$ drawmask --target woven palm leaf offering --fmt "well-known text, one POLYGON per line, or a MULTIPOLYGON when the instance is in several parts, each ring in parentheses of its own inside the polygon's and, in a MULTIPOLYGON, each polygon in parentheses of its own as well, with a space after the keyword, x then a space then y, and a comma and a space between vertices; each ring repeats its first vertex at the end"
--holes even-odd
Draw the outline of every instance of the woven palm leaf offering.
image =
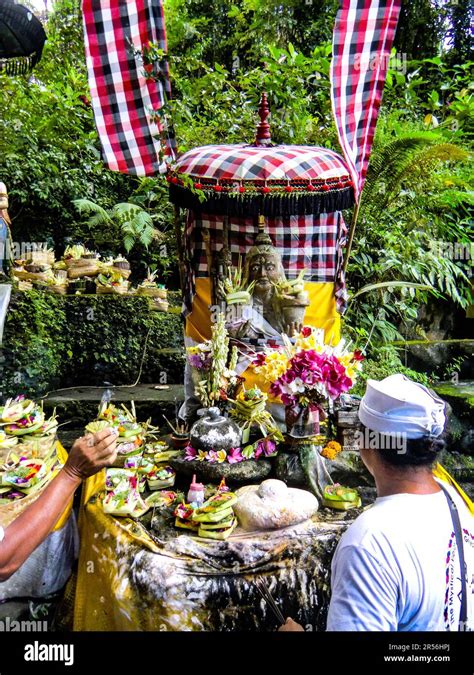
POLYGON ((15 454, 14 450, 18 443, 18 438, 14 436, 10 436, 2 429, 0 429, 0 462, 2 465, 8 463, 10 459, 11 453, 15 454))
POLYGON ((112 404, 108 403, 102 403, 99 407, 97 419, 86 425, 85 430, 89 433, 94 434, 107 428, 112 428, 116 429, 119 435, 117 440, 118 454, 118 458, 122 460, 122 464, 125 458, 143 453, 146 431, 146 425, 142 425, 137 422, 134 402, 132 401, 130 410, 124 404, 119 408, 112 404))
POLYGON ((53 275, 53 272, 51 264, 44 262, 30 262, 23 260, 16 260, 14 264, 12 272, 14 277, 20 281, 39 282, 47 283, 53 275))
POLYGON ((153 439, 147 440, 144 452, 145 456, 153 459, 154 463, 157 464, 169 461, 171 459, 176 457, 180 454, 179 450, 171 449, 166 441, 153 439))
POLYGON ((173 468, 164 463, 175 454, 164 441, 157 439, 157 428, 153 427, 150 420, 138 424, 134 402, 132 401, 129 409, 124 405, 118 407, 109 402, 100 403, 97 419, 86 425, 85 429, 87 433, 94 434, 108 428, 113 428, 118 432, 117 445, 118 452, 116 464, 106 470, 105 481, 105 492, 102 502, 104 510, 108 515, 136 518, 143 516, 151 505, 155 507, 169 505, 171 491, 161 501, 159 496, 148 501, 145 494, 173 487, 176 474, 173 468))
POLYGON ((110 270, 100 273, 96 278, 96 290, 97 294, 126 294, 129 290, 129 283, 120 272, 110 270))
POLYGON ((39 264, 43 264, 51 266, 54 266, 55 262, 55 256, 54 249, 47 246, 48 244, 40 243, 36 244, 34 250, 27 253, 26 260, 27 263, 39 264))
POLYGON ((68 281, 62 276, 55 274, 53 274, 48 280, 45 286, 45 290, 55 294, 66 295, 68 291, 68 281))
POLYGON ((55 412, 48 419, 45 415, 42 406, 22 396, 12 399, 8 399, 0 409, 0 506, 6 506, 38 492, 49 482, 61 466, 57 453, 56 436, 58 424, 55 412))
POLYGON ((283 441, 283 436, 271 414, 267 409, 268 399, 268 395, 260 390, 257 386, 249 389, 243 388, 232 402, 232 406, 230 410, 230 416, 238 423, 242 430, 242 442, 247 443, 253 430, 259 432, 263 438, 269 438, 279 441, 283 441))
POLYGON ((361 499, 357 489, 344 487, 338 484, 326 486, 323 495, 323 505, 329 508, 333 509, 346 511, 352 508, 357 508, 361 506, 361 499))
POLYGON ((149 507, 140 496, 138 485, 138 478, 134 472, 130 472, 129 476, 125 476, 113 489, 107 491, 103 501, 103 507, 106 514, 117 516, 122 516, 138 518, 145 514, 149 507))
POLYGON ((120 274, 124 279, 128 279, 131 273, 131 267, 129 262, 124 256, 120 255, 113 259, 111 268, 113 272, 120 274))
POLYGON ((218 489, 216 493, 205 502, 200 507, 196 508, 191 504, 187 504, 183 502, 177 506, 174 513, 175 517, 175 527, 187 530, 194 531, 200 537, 208 539, 225 540, 231 535, 237 525, 237 520, 234 513, 233 507, 237 501, 237 496, 232 492, 225 489, 218 489))
POLYGON ((99 259, 99 254, 91 251, 81 244, 74 244, 76 245, 67 246, 63 255, 63 261, 67 270, 67 277, 72 280, 79 279, 83 277, 96 277, 101 270, 99 259))
POLYGON ((107 468, 105 484, 106 492, 103 498, 103 507, 105 512, 111 515, 124 517, 139 518, 145 514, 151 506, 155 508, 168 507, 174 502, 177 496, 174 492, 162 489, 174 486, 175 472, 170 466, 157 466, 152 462, 148 461, 142 456, 129 457, 125 462, 124 468, 107 468))
POLYGON ((164 285, 157 282, 157 271, 153 269, 153 271, 148 268, 147 276, 142 283, 138 287, 136 292, 140 295, 145 295, 149 297, 158 298, 163 300, 167 300, 167 295, 168 291, 164 285))
POLYGON ((55 411, 50 417, 46 419, 42 406, 29 399, 20 396, 15 399, 9 399, 0 410, 0 424, 2 425, 3 443, 0 443, 0 448, 7 448, 18 444, 17 452, 26 457, 34 457, 41 458, 47 456, 55 442, 58 425, 57 417, 55 411), (16 443, 11 440, 16 438, 16 443))

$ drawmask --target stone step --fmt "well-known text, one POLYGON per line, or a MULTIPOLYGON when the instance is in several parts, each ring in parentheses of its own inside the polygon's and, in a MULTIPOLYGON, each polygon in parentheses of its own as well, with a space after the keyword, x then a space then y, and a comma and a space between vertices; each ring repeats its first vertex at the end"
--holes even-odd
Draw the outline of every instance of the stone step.
POLYGON ((177 384, 164 385, 156 384, 140 384, 132 387, 119 386, 113 387, 82 386, 51 391, 42 399, 45 411, 50 414, 55 408, 60 424, 60 439, 69 442, 68 434, 82 434, 85 424, 96 418, 99 404, 105 391, 109 389, 112 394, 111 401, 119 406, 123 403, 129 408, 130 402, 134 400, 138 421, 145 421, 150 418, 153 424, 164 428, 166 424, 163 414, 172 421, 175 415, 175 407, 184 400, 184 386, 177 384))

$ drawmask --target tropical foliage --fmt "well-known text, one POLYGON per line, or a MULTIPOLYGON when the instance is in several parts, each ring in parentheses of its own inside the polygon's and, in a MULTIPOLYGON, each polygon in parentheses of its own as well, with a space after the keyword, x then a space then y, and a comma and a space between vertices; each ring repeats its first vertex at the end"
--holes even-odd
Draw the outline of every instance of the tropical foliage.
MULTIPOLYGON (((441 0, 417 0, 404 4, 390 70, 348 272, 348 284, 353 295, 364 286, 392 281, 404 281, 431 287, 386 285, 353 298, 345 324, 360 345, 378 346, 421 330, 417 320, 419 306, 430 299, 462 308, 470 302, 470 259, 446 255, 446 244, 468 245, 472 237, 469 212, 472 205, 472 171, 470 159, 474 114, 473 86, 470 77, 469 2, 446 3, 441 0)), ((144 275, 147 265, 157 269, 159 278, 168 275, 168 286, 178 283, 172 211, 163 179, 136 179, 104 169, 88 95, 79 0, 57 0, 48 23, 48 40, 41 63, 31 78, 8 78, 0 73, 2 108, 0 128, 0 177, 9 187, 15 240, 46 241, 58 250, 70 243, 82 242, 114 254, 129 250, 132 263, 144 275)), ((181 151, 203 143, 251 141, 255 128, 255 112, 262 89, 269 92, 273 138, 279 142, 318 144, 338 149, 329 96, 330 41, 337 0, 310 0, 165 0, 170 62, 174 99, 170 107, 181 151)))

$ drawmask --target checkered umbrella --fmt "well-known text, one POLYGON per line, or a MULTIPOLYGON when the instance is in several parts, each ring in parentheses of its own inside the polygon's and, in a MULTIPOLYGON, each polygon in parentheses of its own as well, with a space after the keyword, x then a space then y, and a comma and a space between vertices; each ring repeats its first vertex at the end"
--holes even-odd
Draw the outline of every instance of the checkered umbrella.
POLYGON ((10 0, 0 0, 0 71, 4 70, 9 75, 19 75, 28 73, 40 59, 46 38, 46 34, 40 21, 29 9, 10 0))
POLYGON ((261 120, 254 145, 219 145, 198 147, 184 154, 178 159, 168 177, 171 201, 177 205, 199 212, 224 215, 249 216, 260 214, 268 216, 284 216, 325 213, 331 213, 347 208, 353 204, 354 193, 349 170, 341 156, 330 150, 319 147, 288 145, 272 145, 266 118, 268 111, 266 96, 263 94, 260 112, 261 120))
POLYGON ((255 147, 243 145, 222 145, 196 148, 182 155, 175 166, 175 171, 169 176, 171 200, 177 205, 209 213, 243 214, 248 215, 259 212, 266 215, 334 212, 350 206, 353 202, 353 188, 347 167, 339 155, 329 150, 317 147, 295 146, 255 147), (205 202, 199 202, 197 190, 204 192, 206 198, 205 202))

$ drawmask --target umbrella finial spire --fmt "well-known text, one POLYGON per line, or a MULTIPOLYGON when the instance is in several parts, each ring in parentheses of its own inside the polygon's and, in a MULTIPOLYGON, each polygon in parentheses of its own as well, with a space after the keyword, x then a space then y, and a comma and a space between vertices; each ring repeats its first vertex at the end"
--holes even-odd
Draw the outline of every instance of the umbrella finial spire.
POLYGON ((267 96, 266 92, 262 92, 262 95, 258 111, 260 121, 257 127, 256 136, 254 146, 270 146, 272 145, 270 129, 270 125, 267 121, 270 111, 268 104, 267 96))

